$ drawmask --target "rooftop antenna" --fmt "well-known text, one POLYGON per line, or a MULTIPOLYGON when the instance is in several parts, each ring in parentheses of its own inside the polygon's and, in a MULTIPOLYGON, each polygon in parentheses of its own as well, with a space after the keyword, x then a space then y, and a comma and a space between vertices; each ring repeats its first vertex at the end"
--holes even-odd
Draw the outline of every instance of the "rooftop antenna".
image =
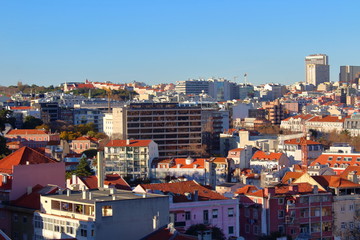
POLYGON ((246 86, 247 83, 247 73, 245 73, 244 76, 244 82, 246 86))

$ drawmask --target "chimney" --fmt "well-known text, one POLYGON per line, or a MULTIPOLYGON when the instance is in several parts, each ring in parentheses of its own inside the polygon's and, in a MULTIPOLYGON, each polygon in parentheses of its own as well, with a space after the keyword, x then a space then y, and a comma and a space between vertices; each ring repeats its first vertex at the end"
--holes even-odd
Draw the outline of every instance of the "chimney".
POLYGON ((265 187, 264 190, 264 195, 266 196, 270 194, 273 195, 275 195, 275 187, 265 187))
POLYGON ((126 139, 126 145, 130 145, 130 139, 126 139))
POLYGON ((33 187, 29 186, 27 188, 27 195, 31 194, 32 192, 32 188, 33 187))
POLYGON ((181 168, 181 164, 177 164, 177 168, 181 168))
POLYGON ((77 184, 77 176, 74 174, 72 174, 72 182, 71 180, 72 184, 77 184))
POLYGON ((2 183, 5 184, 7 183, 7 177, 8 176, 4 175, 2 177, 2 183))
POLYGON ((71 192, 70 188, 69 190, 68 188, 66 192, 68 197, 69 195, 70 197, 71 192))
POLYGON ((110 194, 114 194, 115 193, 115 189, 114 188, 110 188, 110 194))
POLYGON ((87 199, 87 190, 83 190, 82 193, 82 199, 87 199))
POLYGON ((313 185, 313 192, 314 194, 318 194, 318 186, 317 185, 313 185))
POLYGON ((103 152, 99 151, 97 153, 97 173, 98 187, 99 189, 104 187, 104 169, 103 156, 103 152))
POLYGON ((194 190, 194 194, 193 201, 198 201, 198 190, 194 190))
POLYGON ((297 192, 299 191, 298 186, 298 185, 292 185, 293 188, 292 188, 294 192, 298 193, 297 192))

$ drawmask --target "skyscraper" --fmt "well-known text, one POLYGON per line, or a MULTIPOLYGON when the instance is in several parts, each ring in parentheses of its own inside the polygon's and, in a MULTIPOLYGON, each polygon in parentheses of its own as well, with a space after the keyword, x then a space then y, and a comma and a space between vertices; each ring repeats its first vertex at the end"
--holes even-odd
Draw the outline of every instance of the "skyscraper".
POLYGON ((315 85, 316 86, 321 83, 330 81, 329 73, 328 56, 324 54, 314 54, 312 55, 306 56, 305 61, 305 65, 306 83, 315 85))
POLYGON ((360 76, 360 66, 350 66, 346 65, 348 66, 340 66, 340 70, 339 79, 340 82, 352 84, 354 83, 358 84, 358 83, 360 76))

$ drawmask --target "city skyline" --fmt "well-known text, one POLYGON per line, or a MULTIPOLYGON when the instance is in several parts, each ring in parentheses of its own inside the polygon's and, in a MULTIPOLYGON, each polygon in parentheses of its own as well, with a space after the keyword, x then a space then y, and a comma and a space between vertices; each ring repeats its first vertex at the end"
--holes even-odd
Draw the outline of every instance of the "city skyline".
POLYGON ((220 3, 214 1, 180 2, 151 1, 125 2, 109 1, 100 3, 95 1, 63 1, 59 3, 44 1, 29 2, 23 1, 2 1, 0 5, 0 30, 3 36, 0 40, 1 57, 0 62, 0 85, 15 85, 19 81, 24 84, 57 85, 66 81, 110 81, 118 83, 137 81, 149 84, 166 83, 173 83, 191 78, 200 78, 223 77, 232 81, 237 76, 236 83, 244 82, 243 75, 247 73, 247 81, 256 84, 270 82, 287 84, 305 80, 304 58, 308 55, 322 53, 330 57, 330 81, 338 81, 340 67, 345 65, 360 66, 360 59, 356 57, 359 47, 356 42, 359 33, 353 31, 352 24, 356 22, 356 10, 360 3, 354 2, 339 5, 336 1, 302 2, 271 1, 243 2, 231 1, 220 3), (345 32, 351 33, 351 37, 343 37, 345 32), (336 18, 332 17, 332 12, 338 13, 336 18))

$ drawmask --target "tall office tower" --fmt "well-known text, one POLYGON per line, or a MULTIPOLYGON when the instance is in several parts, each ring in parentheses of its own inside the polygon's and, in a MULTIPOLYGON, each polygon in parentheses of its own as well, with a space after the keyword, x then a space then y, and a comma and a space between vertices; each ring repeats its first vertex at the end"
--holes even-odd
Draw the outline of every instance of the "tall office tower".
POLYGON ((315 85, 316 86, 321 83, 330 81, 329 73, 328 56, 324 54, 313 54, 315 55, 310 55, 305 58, 305 65, 306 83, 315 85))
POLYGON ((360 66, 350 66, 346 65, 348 66, 340 66, 340 70, 339 79, 340 82, 352 84, 354 83, 358 84, 360 76, 360 66))
POLYGON ((114 108, 113 111, 121 113, 113 116, 113 120, 119 123, 113 123, 113 134, 121 137, 124 139, 152 139, 158 144, 159 156, 161 158, 196 156, 201 156, 202 138, 202 117, 201 106, 188 105, 176 103, 132 103, 122 108, 114 108))
POLYGON ((210 95, 215 101, 225 101, 234 99, 238 99, 239 93, 236 83, 232 82, 222 78, 217 79, 211 78, 207 80, 203 79, 192 79, 184 81, 178 81, 176 86, 175 91, 179 93, 190 94, 199 94, 203 92, 210 95))
POLYGON ((207 94, 209 93, 209 83, 207 80, 203 79, 188 79, 190 80, 183 81, 179 81, 177 82, 175 87, 175 91, 179 93, 190 94, 200 94, 203 92, 207 94))

